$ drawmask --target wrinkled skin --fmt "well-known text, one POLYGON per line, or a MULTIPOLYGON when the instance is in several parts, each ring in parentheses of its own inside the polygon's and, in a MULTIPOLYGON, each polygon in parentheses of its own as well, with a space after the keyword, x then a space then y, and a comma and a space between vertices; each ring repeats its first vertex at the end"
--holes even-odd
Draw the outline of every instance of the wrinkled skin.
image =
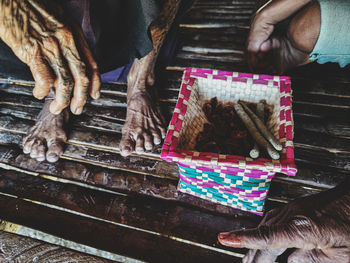
POLYGON ((137 154, 141 154, 148 150, 152 150, 153 146, 161 144, 161 139, 165 137, 166 132, 165 127, 165 121, 160 111, 159 106, 155 100, 155 95, 150 93, 155 90, 151 91, 147 90, 147 85, 151 86, 155 83, 153 70, 154 68, 155 55, 153 51, 145 57, 140 59, 135 59, 132 67, 128 75, 128 86, 127 109, 127 113, 126 122, 122 130, 122 139, 120 144, 121 154, 124 156, 128 156, 135 150, 137 154))
POLYGON ((155 95, 156 93, 153 87, 155 81, 154 68, 158 54, 167 33, 170 27, 173 22, 180 4, 181 0, 167 0, 164 5, 160 15, 152 24, 150 29, 154 48, 148 55, 140 59, 136 58, 128 75, 127 114, 126 120, 122 132, 122 138, 120 144, 120 152, 122 156, 128 156, 134 151, 139 154, 141 154, 157 145, 161 143, 161 139, 166 136, 165 121, 162 115, 155 95))
MULTIPOLYGON (((28 132, 23 142, 24 152, 41 161, 46 159, 51 162, 57 161, 63 150, 63 145, 66 140, 66 134, 64 126, 68 117, 64 109, 70 104, 71 111, 76 114, 80 114, 86 101, 88 90, 93 98, 99 98, 100 80, 97 65, 88 47, 82 32, 78 26, 64 18, 62 8, 53 1, 43 0, 32 0, 24 1, 1 1, 0 13, 11 18, 0 24, 1 37, 12 49, 18 57, 30 67, 35 80, 34 96, 40 99, 44 97, 51 91, 50 99, 46 100, 45 105, 38 117, 37 123, 28 132), (74 98, 70 101, 72 90, 74 98)), ((151 26, 151 32, 154 48, 148 55, 140 59, 136 59, 128 76, 128 105, 126 122, 124 126, 120 147, 122 155, 127 156, 135 150, 138 154, 152 149, 154 145, 160 144, 161 138, 165 138, 165 122, 154 96, 155 90, 148 90, 155 83, 154 68, 159 50, 178 10, 180 0, 174 1, 167 1, 160 16, 151 26)))
POLYGON ((51 103, 54 98, 54 93, 55 92, 51 91, 45 100, 44 106, 37 118, 36 124, 30 129, 26 135, 23 140, 23 150, 25 154, 30 154, 30 156, 38 161, 42 161, 46 160, 50 162, 56 162, 62 154, 64 145, 67 140, 67 136, 66 134, 65 127, 68 121, 69 113, 67 109, 65 109, 59 114, 52 114, 49 109, 51 103))
POLYGON ((219 234, 218 239, 221 244, 233 247, 245 247, 250 249, 242 261, 244 263, 266 263, 275 262, 277 256, 281 254, 288 248, 298 248, 288 257, 288 262, 299 263, 331 263, 350 262, 350 180, 333 189, 309 197, 298 199, 280 208, 275 209, 268 212, 258 227, 254 229, 242 230, 219 234))
POLYGON ((0 37, 13 51, 17 57, 29 66, 35 81, 35 87, 32 94, 37 98, 41 99, 48 95, 51 89, 55 88, 56 95, 50 106, 50 111, 55 114, 59 114, 65 108, 69 105, 71 110, 74 114, 81 114, 87 99, 88 91, 93 98, 99 98, 100 80, 97 65, 95 61, 79 26, 70 21, 63 16, 63 8, 53 0, 0 0, 0 37))
POLYGON ((303 0, 288 1, 282 0, 275 0, 262 7, 255 15, 252 21, 249 36, 247 42, 247 61, 252 71, 273 74, 281 74, 294 67, 311 62, 309 56, 315 45, 319 36, 321 19, 320 16, 320 8, 317 1, 303 0), (279 24, 286 19, 290 20, 286 26, 279 24), (281 27, 280 32, 275 31, 277 24, 281 27))
POLYGON ((0 37, 13 51, 17 57, 29 66, 35 81, 35 87, 32 94, 37 98, 41 99, 47 96, 43 109, 38 116, 36 124, 29 130, 23 141, 23 151, 39 161, 47 160, 51 162, 57 161, 62 153, 64 144, 67 139, 65 128, 69 115, 67 108, 68 104, 73 114, 81 114, 89 92, 92 97, 96 99, 100 96, 100 78, 97 65, 90 50, 80 27, 72 21, 63 16, 63 10, 61 5, 51 0, 1 0, 0 5, 0 37))

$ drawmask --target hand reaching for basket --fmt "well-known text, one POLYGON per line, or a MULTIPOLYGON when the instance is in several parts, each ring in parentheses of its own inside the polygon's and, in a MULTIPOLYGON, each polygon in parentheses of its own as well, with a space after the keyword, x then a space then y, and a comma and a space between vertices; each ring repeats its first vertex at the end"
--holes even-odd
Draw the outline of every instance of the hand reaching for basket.
POLYGON ((276 258, 289 248, 298 248, 288 257, 288 262, 299 263, 303 262, 325 263, 350 262, 350 187, 349 189, 350 180, 335 188, 319 194, 295 200, 283 207, 269 211, 256 229, 242 230, 219 234, 218 239, 221 244, 233 247, 244 247, 250 249, 242 261, 244 263, 264 263, 275 262, 276 258))

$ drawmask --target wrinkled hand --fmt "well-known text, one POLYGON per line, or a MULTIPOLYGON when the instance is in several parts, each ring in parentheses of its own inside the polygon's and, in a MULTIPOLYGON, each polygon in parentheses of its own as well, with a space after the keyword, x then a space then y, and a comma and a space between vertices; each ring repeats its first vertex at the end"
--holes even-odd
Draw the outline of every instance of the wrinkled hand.
POLYGON ((32 94, 37 98, 41 99, 48 95, 51 88, 55 87, 56 95, 55 99, 50 106, 50 111, 55 114, 58 114, 70 104, 71 111, 75 114, 80 114, 86 102, 88 91, 94 99, 99 98, 100 79, 97 65, 79 26, 64 19, 62 7, 53 0, 0 0, 0 37, 13 51, 17 57, 29 66, 33 75, 35 82, 35 87, 32 94))
POLYGON ((275 209, 268 212, 258 227, 254 229, 242 230, 219 234, 218 238, 220 243, 227 246, 236 247, 245 247, 251 249, 243 259, 243 263, 263 263, 275 262, 276 258, 288 248, 297 248, 297 250, 290 255, 288 261, 296 263, 302 262, 325 263, 350 262, 350 184, 349 181, 340 186, 328 191, 312 196, 295 200, 282 208, 275 209))

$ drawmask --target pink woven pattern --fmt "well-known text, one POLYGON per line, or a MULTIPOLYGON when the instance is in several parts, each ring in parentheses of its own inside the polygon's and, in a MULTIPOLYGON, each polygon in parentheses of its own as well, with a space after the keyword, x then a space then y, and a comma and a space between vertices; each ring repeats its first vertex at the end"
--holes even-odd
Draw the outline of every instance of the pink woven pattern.
POLYGON ((293 130, 291 86, 290 78, 286 76, 274 76, 222 71, 203 69, 187 68, 184 72, 180 92, 174 113, 169 126, 167 135, 163 145, 161 157, 168 161, 174 161, 184 163, 192 163, 196 168, 208 165, 217 166, 220 171, 228 172, 235 168, 256 170, 262 172, 277 172, 286 174, 292 176, 296 174, 297 170, 294 161, 293 130), (279 87, 280 92, 279 135, 283 148, 280 160, 275 160, 260 158, 254 160, 248 157, 237 156, 233 155, 225 155, 213 153, 205 153, 187 150, 177 149, 179 139, 179 135, 187 108, 188 101, 191 94, 191 88, 197 78, 208 78, 233 81, 231 82, 242 82, 252 84, 259 84, 279 87))

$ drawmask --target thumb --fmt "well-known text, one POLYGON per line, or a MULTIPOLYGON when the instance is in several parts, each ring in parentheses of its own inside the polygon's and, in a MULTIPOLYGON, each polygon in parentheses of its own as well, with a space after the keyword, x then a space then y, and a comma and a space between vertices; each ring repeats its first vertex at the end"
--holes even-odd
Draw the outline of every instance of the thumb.
POLYGON ((288 263, 307 263, 311 262, 318 263, 333 263, 350 262, 350 248, 348 247, 342 247, 338 248, 318 249, 308 250, 298 249, 290 255, 288 259, 288 263))
POLYGON ((282 249, 294 247, 308 249, 312 249, 320 246, 322 241, 322 236, 318 228, 310 219, 303 217, 299 217, 287 223, 268 226, 264 225, 254 229, 245 230, 219 234, 218 241, 222 244, 228 246, 240 248, 244 247, 251 249, 282 249))

